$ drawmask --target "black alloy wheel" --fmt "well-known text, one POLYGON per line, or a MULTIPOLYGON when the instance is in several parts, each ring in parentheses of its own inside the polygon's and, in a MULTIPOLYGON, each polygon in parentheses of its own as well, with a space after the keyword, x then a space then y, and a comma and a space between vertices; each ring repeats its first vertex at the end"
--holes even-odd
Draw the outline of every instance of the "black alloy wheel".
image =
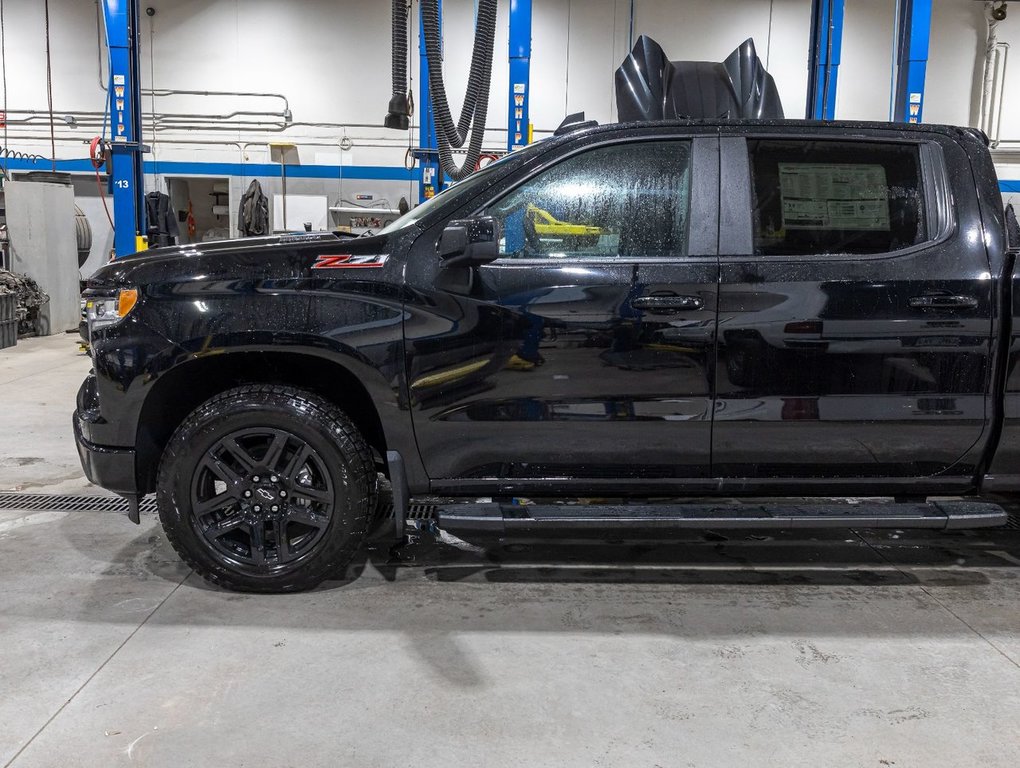
POLYGON ((311 553, 322 541, 332 515, 335 499, 334 487, 322 458, 306 441, 281 429, 251 428, 232 432, 215 444, 202 458, 194 475, 191 492, 192 522, 203 541, 221 556, 236 563, 239 569, 257 574, 275 570, 311 553))

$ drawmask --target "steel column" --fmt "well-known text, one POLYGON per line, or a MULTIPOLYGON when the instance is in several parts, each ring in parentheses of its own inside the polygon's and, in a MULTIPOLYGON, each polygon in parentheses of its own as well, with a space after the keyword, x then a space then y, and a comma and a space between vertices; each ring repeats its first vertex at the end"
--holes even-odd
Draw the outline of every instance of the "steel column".
POLYGON ((831 120, 835 118, 835 102, 837 89, 838 69, 840 63, 844 12, 844 0, 813 0, 812 11, 811 42, 809 53, 809 80, 806 111, 806 119, 831 120))
POLYGON ((507 150, 512 151, 518 149, 529 143, 530 137, 530 63, 532 39, 532 0, 511 0, 509 14, 509 93, 507 150))
MULTIPOLYGON (((419 103, 417 108, 419 116, 419 150, 417 156, 421 166, 421 175, 419 179, 419 203, 430 198, 442 190, 444 179, 440 168, 435 121, 429 84, 429 66, 426 54, 425 37, 419 2, 419 39, 420 61, 419 84, 419 103)), ((438 0, 440 24, 442 23, 442 0, 438 0)))
POLYGON ((923 115, 923 101, 927 60, 928 56, 932 13, 932 0, 899 0, 896 87, 894 105, 894 120, 900 122, 921 123, 923 115))
POLYGON ((117 258, 129 255, 137 250, 136 236, 145 231, 144 210, 144 179, 141 140, 142 136, 141 101, 138 37, 139 23, 139 0, 103 0, 109 55, 111 80, 110 93, 110 117, 112 157, 111 183, 114 207, 115 238, 114 245, 117 258))

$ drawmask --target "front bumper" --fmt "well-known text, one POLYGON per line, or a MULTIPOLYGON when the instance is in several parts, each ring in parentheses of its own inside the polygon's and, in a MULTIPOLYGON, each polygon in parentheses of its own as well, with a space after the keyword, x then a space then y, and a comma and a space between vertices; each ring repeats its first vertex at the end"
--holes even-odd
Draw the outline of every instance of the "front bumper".
POLYGON ((132 448, 102 446, 91 441, 97 427, 105 423, 99 413, 95 377, 91 374, 83 383, 77 396, 77 406, 72 418, 76 446, 85 475, 90 482, 125 497, 129 502, 128 517, 135 523, 139 523, 139 503, 142 496, 138 489, 136 465, 136 451, 132 448))
POLYGON ((83 436, 82 424, 83 420, 81 414, 76 411, 73 418, 73 424, 78 453, 85 475, 91 483, 124 496, 138 496, 136 476, 136 452, 132 449, 103 447, 90 443, 83 436))

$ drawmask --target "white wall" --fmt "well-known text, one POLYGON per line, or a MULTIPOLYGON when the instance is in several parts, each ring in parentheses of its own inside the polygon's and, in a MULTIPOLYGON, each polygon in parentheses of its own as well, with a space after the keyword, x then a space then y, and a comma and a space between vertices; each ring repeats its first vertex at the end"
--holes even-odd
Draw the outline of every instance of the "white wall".
MULTIPOLYGON (((414 204, 418 190, 412 182, 345 179, 343 170, 361 166, 402 167, 407 146, 417 144, 417 130, 404 134, 379 128, 390 92, 389 2, 385 0, 142 0, 157 10, 155 18, 142 17, 143 85, 173 89, 278 92, 288 96, 294 123, 284 131, 221 126, 229 130, 168 130, 144 137, 154 148, 149 160, 245 164, 270 163, 267 142, 285 140, 298 144, 302 163, 336 167, 336 178, 290 180, 291 193, 328 195, 331 205, 364 190, 378 195, 394 208, 402 195, 414 204), (343 135, 354 141, 349 152, 338 147, 343 135)), ((566 113, 583 110, 600 122, 615 120, 614 72, 630 47, 632 6, 634 35, 650 33, 674 59, 720 60, 747 37, 754 37, 759 54, 776 78, 788 117, 804 115, 811 0, 633 0, 534 0, 531 116, 538 136, 553 130, 566 113)), ((58 157, 85 158, 84 140, 100 131, 94 115, 90 126, 85 112, 102 113, 107 98, 100 86, 100 57, 106 60, 97 38, 95 0, 51 0, 55 111, 76 115, 83 126, 76 130, 57 124, 58 157)), ((985 32, 981 3, 971 0, 939 0, 935 4, 924 118, 931 122, 974 123, 980 89, 980 55, 985 32)), ((839 118, 888 120, 893 57, 894 0, 848 0, 836 107, 839 118)), ((26 118, 19 110, 46 110, 43 5, 35 0, 6 0, 8 108, 13 121, 26 118)), ((459 113, 470 55, 474 0, 444 0, 446 72, 454 114, 459 113)), ((489 148, 504 148, 507 105, 507 0, 501 0, 486 142, 489 148)), ((155 99, 155 111, 214 115, 239 110, 281 110, 273 99, 175 96, 155 99)), ((36 115, 35 122, 9 125, 7 143, 14 149, 50 155, 46 118, 36 115)), ((1016 57, 1008 77, 1002 136, 1020 140, 1020 59, 1016 57)), ((96 199, 81 191, 99 243, 108 244, 109 230, 96 199)), ((1019 7, 1000 27, 1000 38, 1014 42, 1020 34, 1019 7)), ((246 169, 231 180, 232 205, 256 173, 246 169)), ((417 25, 414 21, 410 59, 413 88, 418 89, 417 25)), ((1020 170, 1001 154, 1003 178, 1020 178, 1020 170)), ((259 177, 269 195, 279 192, 279 179, 259 177)), ((150 187, 165 188, 164 178, 149 178, 150 187)), ((103 260, 98 246, 89 268, 103 260)))
MULTIPOLYGON (((934 3, 929 59, 926 75, 925 121, 964 125, 977 125, 983 68, 982 63, 987 32, 982 2, 946 1, 934 3)), ((1014 10, 1011 18, 999 26, 1000 35, 1005 38, 1012 27, 1020 31, 1020 15, 1014 10)), ((1006 129, 1020 138, 1020 113, 1009 115, 1011 125, 1006 129)))
POLYGON ((841 119, 880 120, 891 120, 891 96, 894 59, 895 3, 888 0, 849 0, 845 6, 841 61, 839 69, 836 99, 836 116, 841 119))

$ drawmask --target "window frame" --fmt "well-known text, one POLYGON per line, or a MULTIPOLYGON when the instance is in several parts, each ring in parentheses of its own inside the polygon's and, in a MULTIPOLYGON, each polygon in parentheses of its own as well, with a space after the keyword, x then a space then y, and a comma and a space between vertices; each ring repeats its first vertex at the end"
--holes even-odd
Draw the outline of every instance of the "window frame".
POLYGON ((755 132, 732 136, 724 136, 721 141, 721 160, 720 209, 726 199, 734 209, 738 207, 744 211, 743 217, 734 216, 731 226, 739 226, 739 232, 720 231, 720 256, 727 264, 752 258, 775 262, 847 262, 899 258, 941 245, 954 237, 958 228, 951 186, 946 171, 946 163, 941 145, 934 139, 855 135, 847 136, 776 132, 755 132), (819 142, 904 145, 917 148, 919 178, 922 188, 928 237, 925 241, 894 250, 867 254, 777 254, 757 255, 754 251, 754 212, 752 194, 753 185, 749 141, 804 142, 819 142))
POLYGON ((515 258, 501 256, 484 267, 581 265, 664 264, 676 265, 717 259, 719 222, 718 196, 720 163, 718 133, 674 133, 670 132, 633 136, 615 136, 580 146, 549 159, 520 178, 501 188, 497 195, 488 197, 481 204, 473 206, 468 218, 484 215, 484 211, 494 204, 558 165, 583 153, 611 147, 653 142, 686 142, 690 144, 690 178, 687 243, 689 252, 682 257, 582 256, 515 258), (700 253, 693 250, 696 242, 700 253))

